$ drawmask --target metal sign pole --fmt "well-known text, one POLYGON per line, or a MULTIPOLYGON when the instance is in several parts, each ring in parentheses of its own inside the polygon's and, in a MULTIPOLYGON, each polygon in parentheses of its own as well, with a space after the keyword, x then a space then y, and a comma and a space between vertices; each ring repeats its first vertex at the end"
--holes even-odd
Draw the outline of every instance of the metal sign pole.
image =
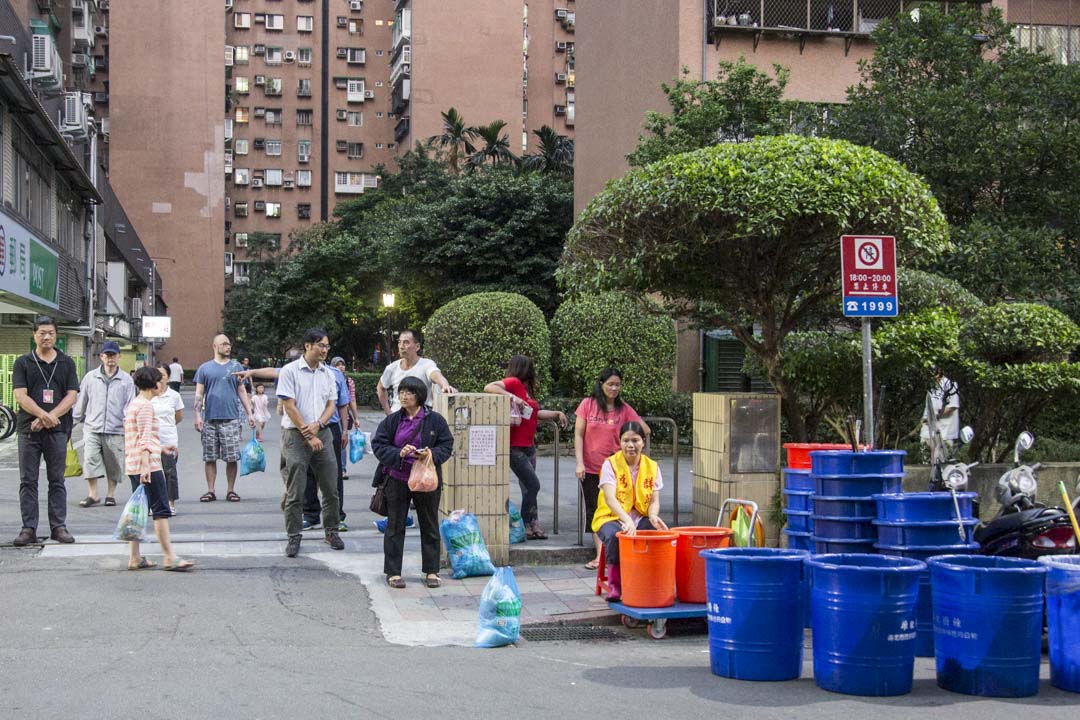
POLYGON ((872 353, 872 346, 871 323, 869 317, 863 317, 861 322, 862 338, 863 399, 864 411, 865 444, 869 449, 873 449, 875 437, 873 398, 872 353))

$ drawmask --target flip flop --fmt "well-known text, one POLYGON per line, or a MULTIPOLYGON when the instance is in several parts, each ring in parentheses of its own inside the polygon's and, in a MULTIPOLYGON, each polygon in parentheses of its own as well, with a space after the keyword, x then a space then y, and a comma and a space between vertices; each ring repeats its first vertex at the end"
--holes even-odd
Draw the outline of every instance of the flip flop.
POLYGON ((216 496, 214 492, 208 491, 199 498, 200 502, 212 502, 217 500, 216 496))
POLYGON ((599 562, 595 559, 585 562, 584 566, 586 569, 595 570, 599 567, 599 562))
POLYGON ((389 587, 399 589, 406 587, 405 581, 399 576, 388 576, 386 581, 389 587))
POLYGON ((115 498, 111 497, 106 497, 104 502, 104 506, 109 507, 116 506, 116 502, 115 498))
POLYGON ((151 561, 144 557, 142 557, 136 567, 129 565, 127 569, 130 571, 142 570, 149 569, 157 567, 157 564, 151 561))
POLYGON ((226 496, 226 500, 230 502, 237 502, 241 501, 241 497, 233 491, 229 491, 226 496))
POLYGON ((174 563, 164 565, 163 570, 177 572, 187 572, 194 568, 194 563, 190 561, 177 559, 174 563))
POLYGON ((89 496, 78 502, 79 507, 87 508, 98 504, 101 500, 93 498, 89 497, 89 496))
POLYGON ((425 579, 426 586, 433 589, 441 586, 441 580, 437 574, 428 574, 425 579))

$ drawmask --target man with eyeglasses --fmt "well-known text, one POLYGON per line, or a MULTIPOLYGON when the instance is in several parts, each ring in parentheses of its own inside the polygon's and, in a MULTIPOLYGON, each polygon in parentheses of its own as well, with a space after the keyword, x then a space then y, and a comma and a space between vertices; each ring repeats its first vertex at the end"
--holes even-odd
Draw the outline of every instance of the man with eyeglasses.
POLYGON ((36 534, 39 516, 38 484, 41 459, 45 460, 48 485, 48 513, 52 539, 62 543, 73 543, 74 539, 66 528, 67 497, 64 474, 66 461, 66 448, 72 431, 72 417, 69 412, 77 399, 79 384, 74 361, 55 347, 57 328, 53 318, 43 316, 34 320, 33 327, 35 349, 15 360, 12 376, 12 385, 18 409, 16 427, 18 435, 18 454, 20 477, 19 493, 22 528, 13 545, 22 547, 39 541, 36 534))
POLYGON ((86 373, 82 380, 79 395, 72 414, 75 422, 83 425, 83 466, 87 484, 87 496, 78 504, 86 509, 102 502, 98 495, 98 479, 106 478, 106 491, 103 504, 107 507, 116 506, 115 491, 124 474, 125 449, 124 444, 124 416, 128 405, 135 397, 137 392, 131 376, 120 368, 120 345, 115 341, 104 341, 99 356, 100 366, 86 373))
POLYGON ((243 371, 243 366, 231 358, 231 341, 222 333, 213 339, 214 359, 203 363, 197 371, 194 379, 196 386, 194 405, 195 416, 194 427, 201 435, 205 475, 208 491, 199 498, 201 502, 216 502, 217 461, 223 461, 226 465, 227 490, 226 501, 238 502, 242 499, 235 491, 235 486, 241 449, 240 407, 237 402, 238 397, 246 415, 249 427, 255 428, 250 399, 243 385, 234 374, 243 371))

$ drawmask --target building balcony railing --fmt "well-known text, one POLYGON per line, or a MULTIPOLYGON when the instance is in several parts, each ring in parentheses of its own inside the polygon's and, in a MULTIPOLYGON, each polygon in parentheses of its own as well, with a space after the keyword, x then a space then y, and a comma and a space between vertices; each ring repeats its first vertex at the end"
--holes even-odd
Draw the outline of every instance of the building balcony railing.
MULTIPOLYGON (((717 44, 724 33, 755 33, 755 46, 759 35, 765 32, 800 35, 804 40, 807 35, 832 35, 852 37, 867 37, 883 20, 927 4, 927 0, 711 0, 710 36, 717 44)), ((980 4, 990 0, 960 0, 967 3, 980 4)))
POLYGON ((408 136, 410 129, 410 118, 406 116, 399 119, 395 126, 394 132, 395 138, 395 142, 400 142, 408 136))

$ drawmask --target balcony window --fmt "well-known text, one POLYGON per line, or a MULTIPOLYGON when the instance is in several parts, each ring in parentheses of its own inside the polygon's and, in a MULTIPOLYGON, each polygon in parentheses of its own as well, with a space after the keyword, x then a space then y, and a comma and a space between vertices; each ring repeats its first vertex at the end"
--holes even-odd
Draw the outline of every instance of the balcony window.
POLYGON ((267 109, 265 112, 265 123, 268 125, 280 125, 282 122, 282 111, 279 109, 267 109))
POLYGON ((267 46, 265 52, 264 61, 266 65, 280 65, 283 61, 283 49, 280 47, 273 47, 267 46))
POLYGON ((310 97, 312 93, 311 84, 311 79, 307 78, 298 79, 297 95, 300 97, 310 97))
POLYGON ((265 142, 265 153, 269 156, 280 156, 282 153, 282 144, 281 140, 275 139, 267 139, 265 142))
POLYGON ((248 217, 248 201, 243 201, 241 202, 236 202, 234 205, 234 211, 235 217, 248 217))
POLYGON ((281 186, 283 179, 283 171, 280 169, 265 169, 265 185, 269 187, 272 186, 281 186))
POLYGON ((284 31, 284 15, 280 14, 267 14, 265 17, 265 28, 269 31, 284 31))
POLYGON ((306 66, 310 66, 312 62, 312 48, 297 48, 297 61, 298 65, 306 66))
POLYGON ((247 46, 236 46, 234 50, 234 64, 248 64, 250 60, 250 48, 247 46))
POLYGON ((249 123, 250 117, 249 108, 238 106, 235 111, 235 122, 238 124, 244 124, 249 123))
POLYGON ((314 20, 313 16, 305 16, 301 15, 297 17, 297 32, 313 32, 313 28, 314 20))
POLYGON ((313 111, 310 109, 298 109, 296 112, 296 124, 299 126, 313 126, 313 111))
POLYGON ((347 157, 350 159, 358 159, 363 157, 364 151, 364 143, 358 143, 350 142, 347 146, 347 157))
POLYGON ((311 219, 311 203, 302 203, 297 205, 297 214, 299 219, 311 219))
POLYGON ((363 127, 363 111, 352 111, 347 113, 347 124, 351 127, 363 127))
POLYGON ((267 218, 281 218, 281 202, 267 202, 266 204, 265 213, 267 218))
POLYGON ((297 142, 298 158, 298 162, 303 163, 309 162, 311 153, 311 141, 307 140, 303 140, 297 142))
POLYGON ((250 13, 243 12, 243 13, 234 13, 234 29, 251 29, 251 22, 252 18, 250 13))
POLYGON ((312 170, 296 170, 296 183, 297 187, 311 187, 312 183, 312 170))
POLYGON ((369 173, 347 172, 335 172, 335 193, 342 194, 363 194, 366 189, 373 189, 378 187, 378 176, 369 173))
POLYGON ((363 80, 347 80, 347 102, 363 102, 365 98, 365 84, 363 80))
POLYGON ((233 150, 235 155, 244 155, 248 154, 249 142, 247 138, 238 138, 234 140, 233 150))
POLYGON ((282 95, 282 78, 267 78, 264 88, 265 94, 271 96, 282 95))
POLYGON ((366 50, 363 48, 347 48, 347 64, 364 64, 366 61, 366 50))
POLYGON ((249 168, 236 168, 234 171, 234 185, 239 186, 245 186, 250 184, 251 172, 249 168))
POLYGON ((238 94, 247 94, 250 90, 250 79, 246 77, 234 77, 234 91, 238 94))

